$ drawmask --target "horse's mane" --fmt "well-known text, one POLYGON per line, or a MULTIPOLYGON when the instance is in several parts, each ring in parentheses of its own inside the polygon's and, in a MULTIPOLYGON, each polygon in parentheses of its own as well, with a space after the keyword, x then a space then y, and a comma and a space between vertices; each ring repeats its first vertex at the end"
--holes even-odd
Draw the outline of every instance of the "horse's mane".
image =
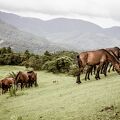
POLYGON ((111 53, 104 49, 101 50, 103 50, 108 54, 115 60, 116 60, 118 64, 119 62, 115 54, 111 51, 113 54, 113 56, 111 53), (114 57, 114 55, 115 55, 115 56, 114 57))
POLYGON ((118 47, 113 47, 119 49, 120 51, 120 48, 118 47))
POLYGON ((16 80, 18 76, 21 72, 22 71, 19 71, 16 76, 15 79, 16 80))
POLYGON ((29 71, 26 73, 32 73, 34 71, 29 71))
POLYGON ((113 55, 114 55, 117 60, 118 60, 118 58, 116 54, 112 51, 111 51, 113 55))

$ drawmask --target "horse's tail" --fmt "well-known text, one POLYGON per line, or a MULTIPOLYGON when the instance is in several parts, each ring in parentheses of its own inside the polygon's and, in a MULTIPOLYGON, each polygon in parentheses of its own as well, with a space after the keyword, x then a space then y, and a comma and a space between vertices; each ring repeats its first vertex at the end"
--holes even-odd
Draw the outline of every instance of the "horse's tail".
POLYGON ((81 67, 82 62, 78 54, 77 56, 77 60, 79 68, 81 67))
POLYGON ((80 84, 81 83, 80 78, 80 69, 82 61, 80 59, 79 55, 77 55, 77 60, 79 69, 76 75, 77 75, 76 83, 80 84))

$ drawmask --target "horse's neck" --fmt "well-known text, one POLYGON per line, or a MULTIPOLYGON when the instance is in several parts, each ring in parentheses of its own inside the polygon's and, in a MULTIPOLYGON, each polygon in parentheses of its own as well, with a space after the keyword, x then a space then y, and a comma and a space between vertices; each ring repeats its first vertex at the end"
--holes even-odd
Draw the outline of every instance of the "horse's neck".
POLYGON ((108 61, 110 62, 114 65, 117 63, 119 62, 115 59, 114 55, 113 57, 110 53, 107 53, 108 57, 108 61))

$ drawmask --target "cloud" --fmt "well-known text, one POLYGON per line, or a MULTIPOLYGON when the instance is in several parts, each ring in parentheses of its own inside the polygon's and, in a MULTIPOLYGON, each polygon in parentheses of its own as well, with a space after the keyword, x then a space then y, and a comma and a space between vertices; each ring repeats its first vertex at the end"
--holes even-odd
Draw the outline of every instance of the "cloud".
POLYGON ((0 9, 3 10, 11 12, 20 13, 24 13, 24 15, 28 13, 28 14, 32 13, 33 16, 38 15, 36 14, 40 15, 40 14, 44 16, 52 17, 59 16, 68 17, 72 17, 77 16, 78 18, 82 16, 83 16, 90 19, 98 18, 101 19, 110 19, 117 22, 118 23, 120 19, 120 13, 119 15, 120 7, 120 1, 118 0, 81 0, 8 0, 7 2, 4 0, 0 0, 0 9))

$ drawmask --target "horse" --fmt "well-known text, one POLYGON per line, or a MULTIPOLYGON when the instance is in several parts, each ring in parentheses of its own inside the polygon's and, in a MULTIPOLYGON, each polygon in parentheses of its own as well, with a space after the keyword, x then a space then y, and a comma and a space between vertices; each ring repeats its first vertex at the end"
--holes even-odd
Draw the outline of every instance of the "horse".
POLYGON ((14 85, 15 79, 13 78, 5 78, 1 80, 2 93, 3 94, 7 92, 9 89, 10 91, 11 86, 14 85))
POLYGON ((22 89, 24 86, 27 87, 28 87, 29 80, 29 76, 28 76, 27 72, 23 72, 19 71, 17 75, 16 74, 15 83, 17 86, 18 89, 18 84, 21 83, 21 91, 22 89))
MULTIPOLYGON (((118 47, 114 47, 112 48, 106 48, 107 51, 111 53, 109 54, 111 54, 115 57, 117 57, 115 58, 119 60, 120 58, 120 49, 118 47)), ((109 73, 110 71, 110 70, 113 65, 111 63, 110 66, 108 70, 109 73)), ((112 69, 114 72, 114 67, 112 69)))
POLYGON ((104 64, 108 62, 112 63, 112 64, 115 68, 118 73, 120 74, 120 65, 118 60, 116 60, 116 58, 107 51, 104 49, 98 49, 100 50, 92 51, 83 52, 78 55, 77 54, 77 58, 79 69, 79 73, 77 77, 76 83, 79 83, 77 84, 81 83, 80 78, 81 70, 82 72, 86 65, 87 66, 91 66, 98 65, 95 77, 97 81, 99 79, 100 79, 99 73, 101 69, 101 68, 104 64))
POLYGON ((29 71, 27 72, 29 79, 29 87, 32 87, 34 83, 35 87, 38 86, 37 81, 37 73, 36 73, 33 71, 29 71))

